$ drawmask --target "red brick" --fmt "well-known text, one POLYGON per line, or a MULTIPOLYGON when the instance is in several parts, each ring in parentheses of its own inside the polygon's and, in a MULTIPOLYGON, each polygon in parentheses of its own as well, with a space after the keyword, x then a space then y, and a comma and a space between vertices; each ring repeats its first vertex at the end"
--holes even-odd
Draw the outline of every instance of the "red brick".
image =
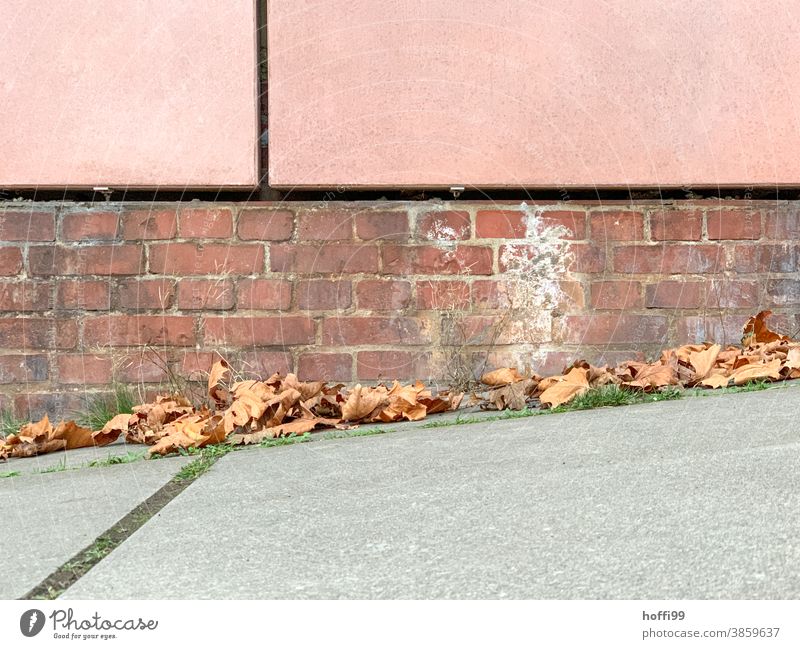
POLYGON ((163 352, 139 351, 119 358, 114 369, 114 380, 125 383, 157 383, 166 382, 169 376, 168 371, 169 359, 165 358, 163 352))
POLYGON ((270 246, 270 260, 271 270, 277 272, 316 273, 376 273, 378 269, 378 247, 370 244, 346 244, 328 243, 319 246, 306 244, 274 244, 270 246))
POLYGON ((119 315, 92 316, 86 319, 84 325, 84 340, 87 344, 98 345, 124 346, 165 344, 169 345, 186 346, 195 344, 194 319, 189 316, 167 315, 119 315))
POLYGON ((766 293, 769 306, 784 307, 795 307, 800 306, 800 280, 791 278, 769 280, 766 285, 766 293))
POLYGON ((400 275, 417 274, 437 275, 442 274, 477 275, 492 275, 493 250, 487 247, 458 245, 451 249, 432 246, 409 246, 387 245, 383 247, 383 273, 400 275))
POLYGON ((46 246, 30 246, 28 262, 31 274, 47 276, 60 275, 135 275, 144 271, 144 252, 141 246, 128 244, 119 245, 89 245, 78 247, 46 246))
POLYGON ((336 317, 326 318, 322 324, 322 345, 345 345, 396 344, 417 345, 430 343, 431 339, 430 324, 425 320, 400 316, 388 317, 365 316, 361 317, 336 317))
POLYGON ((761 282, 752 280, 734 280, 726 278, 718 280, 714 280, 710 283, 707 294, 707 306, 722 309, 757 309, 760 304, 759 292, 761 282))
POLYGON ((56 289, 56 307, 63 309, 106 310, 110 309, 110 290, 111 286, 109 280, 66 280, 62 279, 57 282, 56 289))
POLYGON ((55 241, 55 210, 32 210, 11 208, 0 211, 0 240, 5 242, 16 241, 28 242, 35 241, 55 241))
POLYGON ((651 237, 655 241, 675 240, 700 241, 702 234, 702 210, 660 210, 651 212, 649 216, 651 237))
POLYGON ((613 268, 615 272, 632 273, 659 273, 663 274, 680 273, 717 273, 725 269, 725 250, 719 245, 697 245, 661 244, 659 245, 634 245, 617 247, 614 251, 613 268))
POLYGON ((384 240, 407 241, 410 237, 408 212, 404 211, 366 211, 357 214, 355 224, 357 237, 362 240, 369 241, 379 239, 384 240))
POLYGON ((450 346, 473 345, 500 345, 542 343, 549 342, 552 337, 552 318, 549 312, 543 310, 533 313, 516 314, 510 320, 506 314, 486 315, 459 315, 455 318, 443 317, 441 325, 441 343, 450 346))
POLYGON ((243 346, 287 345, 296 344, 309 344, 315 342, 315 322, 306 316, 288 315, 286 316, 260 317, 252 316, 206 317, 204 323, 206 345, 219 344, 230 347, 243 346))
POLYGON ((539 213, 537 221, 542 224, 537 228, 539 234, 545 228, 559 228, 561 231, 560 238, 573 240, 586 238, 586 216, 584 212, 578 211, 567 211, 559 210, 557 211, 546 211, 539 213))
POLYGON ((772 245, 757 246, 757 264, 756 269, 761 272, 782 273, 797 273, 800 269, 800 245, 796 244, 772 244, 772 245))
POLYGON ((155 209, 139 209, 124 211, 121 218, 123 238, 127 240, 148 240, 171 239, 177 235, 177 208, 155 209))
POLYGON ((178 294, 177 305, 179 309, 192 310, 226 310, 234 308, 234 283, 230 280, 181 279, 178 284, 178 294))
POLYGON ((761 213, 757 211, 733 210, 709 210, 706 215, 708 238, 712 240, 728 240, 759 239, 761 235, 761 213))
POLYGON ((44 311, 52 308, 52 290, 53 286, 51 282, 33 281, 23 281, 10 282, 4 281, 0 282, 0 311, 44 311))
POLYGON ((233 233, 233 223, 231 208, 187 207, 181 209, 178 216, 178 228, 181 238, 231 238, 233 233))
MULTIPOLYGON (((748 318, 748 314, 736 315, 726 315, 721 313, 704 316, 687 316, 677 320, 677 336, 681 344, 688 343, 712 342, 722 344, 740 344, 743 326, 748 318)), ((769 318, 769 328, 779 332, 792 333, 793 326, 788 317, 780 314, 775 314, 769 318)))
POLYGON ((201 381, 206 382, 213 364, 223 358, 218 352, 198 351, 192 350, 183 352, 178 363, 178 370, 182 376, 191 381, 201 381))
POLYGON ((101 241, 114 240, 118 235, 119 216, 117 212, 88 210, 81 210, 63 214, 61 225, 61 239, 65 241, 101 241))
POLYGON ((479 210, 476 216, 476 238, 492 238, 521 239, 526 237, 527 231, 527 225, 526 214, 520 211, 512 210, 479 210))
POLYGON ((150 248, 150 272, 172 275, 205 275, 250 274, 262 271, 264 262, 264 247, 257 244, 246 244, 210 243, 206 244, 186 243, 168 243, 166 244, 152 244, 150 248))
POLYGON ((356 374, 358 380, 371 381, 380 381, 425 379, 430 372, 429 363, 429 354, 424 352, 417 352, 390 350, 382 350, 380 351, 362 351, 357 353, 357 365, 356 374))
POLYGON ((237 231, 239 239, 244 240, 275 241, 282 241, 289 240, 292 236, 294 228, 294 213, 288 210, 282 209, 258 208, 245 208, 239 213, 237 231))
POLYGON ((411 301, 411 283, 403 280, 361 280, 356 287, 358 305, 359 309, 367 309, 375 311, 401 311, 407 308, 411 301))
POLYGON ((445 241, 465 240, 471 238, 471 223, 469 213, 464 211, 433 211, 422 214, 417 223, 417 238, 422 240, 445 241))
POLYGON ((353 240, 354 215, 352 210, 321 209, 312 211, 306 210, 297 210, 298 241, 318 241, 353 240))
POLYGON ((291 299, 291 283, 285 280, 273 279, 243 279, 238 282, 237 287, 238 294, 237 305, 239 309, 266 310, 285 310, 290 307, 291 299))
POLYGON ((585 345, 600 345, 622 343, 665 343, 667 334, 667 320, 666 316, 623 314, 590 314, 588 315, 569 315, 561 318, 556 335, 560 342, 585 345))
POLYGON ((591 287, 591 304, 593 308, 602 309, 626 309, 639 308, 643 306, 641 285, 638 281, 615 280, 592 282, 591 287))
POLYGON ((702 282, 670 281, 663 281, 646 286, 646 308, 697 308, 703 306, 706 301, 706 284, 702 282))
POLYGON ((338 381, 349 382, 353 380, 352 371, 352 355, 345 353, 306 353, 299 356, 298 367, 298 379, 306 381, 325 381, 329 382, 338 381))
POLYGON ((10 318, 0 318, 0 349, 24 350, 61 349, 72 349, 77 345, 78 339, 77 322, 73 319, 58 320, 51 318, 36 318, 12 317, 10 318))
POLYGON ((563 280, 559 282, 559 288, 561 293, 558 304, 556 308, 560 311, 568 311, 572 309, 583 309, 585 306, 585 295, 583 283, 579 281, 567 281, 563 280))
POLYGON ((764 233, 767 239, 771 239, 785 241, 785 240, 800 239, 800 205, 793 203, 786 206, 782 206, 768 210, 765 216, 765 226, 764 233))
POLYGON ((0 276, 12 276, 16 275, 22 270, 23 262, 21 251, 18 247, 0 247, 0 276))
POLYGON ((58 383, 72 385, 109 385, 112 380, 112 361, 109 357, 86 354, 61 354, 57 358, 58 383))
POLYGON ((756 245, 735 245, 733 252, 733 256, 732 269, 739 273, 752 273, 757 271, 758 267, 760 246, 756 245))
POLYGON ((494 280, 475 280, 472 285, 472 289, 471 300, 476 310, 482 310, 486 309, 493 310, 510 308, 511 304, 508 293, 509 289, 506 282, 494 280))
POLYGON ((245 353, 241 355, 240 365, 244 376, 250 378, 258 378, 265 379, 276 373, 285 375, 293 371, 293 361, 290 353, 279 351, 272 351, 260 350, 245 353))
POLYGON ((68 418, 71 413, 84 412, 86 406, 84 393, 54 393, 50 390, 43 393, 22 393, 14 396, 14 409, 18 417, 28 421, 38 421, 47 413, 52 421, 58 421, 61 417, 68 418))
POLYGON ((568 266, 568 270, 578 273, 598 273, 603 271, 606 266, 606 251, 602 248, 591 244, 581 243, 570 243, 566 249, 566 254, 569 261, 568 266))
POLYGON ((152 309, 165 310, 171 308, 174 303, 176 289, 174 280, 168 279, 135 279, 124 279, 119 283, 116 307, 123 310, 143 310, 152 309))
POLYGON ((351 285, 350 281, 338 281, 321 279, 319 280, 306 280, 298 281, 295 285, 295 291, 297 307, 304 310, 347 310, 352 304, 351 285))
POLYGON ((32 355, 13 354, 9 355, 0 355, 0 384, 25 384, 33 382, 39 382, 47 380, 48 376, 48 365, 47 356, 43 355, 32 355))
POLYGON ((643 237, 643 215, 639 213, 630 211, 604 211, 602 212, 590 212, 591 239, 598 243, 604 243, 608 241, 641 241, 643 237))
POLYGON ((445 310, 458 309, 462 310, 471 308, 471 293, 469 284, 461 281, 429 281, 417 281, 416 287, 417 293, 417 307, 424 310, 439 309, 445 310))

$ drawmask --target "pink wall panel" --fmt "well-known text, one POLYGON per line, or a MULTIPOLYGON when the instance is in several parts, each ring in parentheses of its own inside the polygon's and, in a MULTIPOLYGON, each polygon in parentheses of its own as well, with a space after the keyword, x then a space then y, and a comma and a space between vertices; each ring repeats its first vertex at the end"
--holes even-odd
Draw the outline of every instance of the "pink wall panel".
POLYGON ((257 77, 255 0, 1 0, 0 5, 0 187, 110 186, 115 187, 251 187, 258 183, 257 77))
POLYGON ((268 0, 269 66, 270 183, 276 187, 311 186, 643 186, 800 184, 800 41, 797 37, 800 5, 796 0, 605 0, 549 0, 542 2, 467 0, 268 0))

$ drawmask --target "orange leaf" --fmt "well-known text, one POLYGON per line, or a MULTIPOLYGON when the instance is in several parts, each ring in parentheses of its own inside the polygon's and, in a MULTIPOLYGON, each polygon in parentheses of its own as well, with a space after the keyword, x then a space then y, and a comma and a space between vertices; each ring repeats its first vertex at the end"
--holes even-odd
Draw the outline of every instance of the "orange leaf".
POLYGON ((730 377, 722 371, 718 373, 713 373, 701 380, 699 384, 712 388, 719 388, 726 387, 730 381, 730 377))
POLYGON ((781 362, 778 358, 763 364, 757 363, 751 363, 741 367, 733 372, 731 376, 736 386, 752 380, 765 379, 780 379, 781 362))
POLYGON ((716 361, 721 349, 721 345, 715 344, 703 351, 696 351, 689 353, 688 359, 695 371, 696 379, 702 379, 708 376, 716 361))
POLYGON ((760 311, 756 316, 750 318, 745 325, 743 329, 743 336, 741 342, 744 347, 751 347, 758 343, 767 343, 784 340, 789 340, 789 338, 772 331, 766 326, 766 320, 772 313, 770 310, 760 311))
POLYGON ((342 407, 342 419, 346 421, 360 421, 370 416, 373 412, 386 406, 389 402, 386 388, 382 386, 374 388, 367 387, 365 388, 358 384, 348 396, 342 407))
POLYGON ((574 367, 569 373, 559 378, 559 380, 545 390, 540 396, 540 400, 543 404, 547 404, 553 408, 568 402, 576 396, 585 392, 589 389, 589 385, 587 377, 587 370, 574 367))
POLYGON ((527 378, 521 375, 520 375, 516 368, 507 367, 494 370, 485 374, 481 378, 481 382, 490 386, 498 386, 507 385, 527 378))

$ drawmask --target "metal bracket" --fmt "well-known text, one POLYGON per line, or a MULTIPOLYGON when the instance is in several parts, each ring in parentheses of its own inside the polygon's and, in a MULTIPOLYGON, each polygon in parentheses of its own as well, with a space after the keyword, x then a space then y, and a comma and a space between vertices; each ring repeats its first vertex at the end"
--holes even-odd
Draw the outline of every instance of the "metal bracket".
POLYGON ((461 194, 465 189, 463 186, 452 186, 449 190, 453 196, 454 200, 459 198, 461 194))

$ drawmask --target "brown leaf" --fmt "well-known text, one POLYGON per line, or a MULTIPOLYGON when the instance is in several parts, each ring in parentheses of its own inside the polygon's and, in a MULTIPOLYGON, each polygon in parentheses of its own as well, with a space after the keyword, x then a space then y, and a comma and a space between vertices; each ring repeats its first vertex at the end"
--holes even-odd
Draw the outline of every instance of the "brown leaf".
POLYGON ((714 366, 721 349, 721 345, 715 344, 702 351, 694 351, 689 354, 688 360, 695 371, 696 379, 702 379, 709 375, 710 371, 714 366))
POLYGON ((373 388, 369 387, 362 387, 359 383, 348 396, 342 407, 342 419, 346 421, 360 421, 368 418, 371 414, 377 410, 383 409, 389 402, 386 388, 382 386, 373 388))
POLYGON ((533 379, 525 379, 508 385, 498 387, 490 391, 487 398, 489 403, 494 406, 497 410, 521 410, 526 407, 528 399, 534 395, 539 383, 533 379))
POLYGON ((587 376, 587 370, 580 368, 572 368, 565 376, 558 377, 558 381, 553 384, 544 391, 539 397, 541 402, 548 405, 553 408, 568 402, 576 396, 585 392, 590 388, 587 376))
POLYGON ((785 366, 792 369, 800 369, 800 347, 793 347, 789 349, 785 362, 785 366))
POLYGON ((490 386, 498 386, 507 385, 527 378, 521 375, 520 375, 516 368, 506 367, 508 368, 500 368, 485 374, 481 378, 481 382, 490 386))
POLYGON ((52 435, 52 439, 57 439, 64 440, 66 449, 82 448, 96 445, 101 446, 110 443, 114 439, 110 439, 103 444, 95 442, 92 429, 80 427, 73 421, 61 421, 55 428, 52 435))
POLYGON ((229 381, 231 377, 230 366, 223 358, 213 364, 209 375, 207 387, 208 387, 208 394, 215 403, 222 405, 228 402, 229 393, 223 384, 229 381))
POLYGON ((723 371, 715 371, 700 381, 700 384, 712 388, 717 388, 726 387, 730 381, 730 377, 723 371))
POLYGON ((750 318, 745 325, 743 329, 743 334, 741 342, 743 347, 751 347, 758 343, 768 343, 776 341, 780 341, 789 340, 789 338, 772 331, 767 327, 766 322, 767 318, 773 313, 768 310, 759 312, 756 316, 750 318))
POLYGON ((765 379, 780 379, 781 362, 778 358, 763 364, 759 363, 752 363, 739 368, 730 377, 736 386, 752 380, 765 379))
POLYGON ((313 419, 299 419, 273 427, 265 428, 252 433, 231 435, 227 440, 233 444, 243 444, 245 445, 257 443, 265 439, 284 437, 301 434, 312 431, 315 427, 334 427, 339 423, 339 419, 315 418, 313 419))
POLYGON ((645 389, 655 389, 671 385, 676 385, 678 382, 673 368, 667 365, 663 365, 660 362, 651 364, 639 364, 635 370, 635 375, 633 379, 629 381, 623 381, 623 385, 645 389))

